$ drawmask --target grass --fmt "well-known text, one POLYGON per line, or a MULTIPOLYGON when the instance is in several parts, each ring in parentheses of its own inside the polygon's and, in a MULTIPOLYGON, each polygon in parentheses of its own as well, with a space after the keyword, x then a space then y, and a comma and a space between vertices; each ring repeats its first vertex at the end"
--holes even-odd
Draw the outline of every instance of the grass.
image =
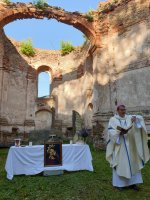
POLYGON ((140 186, 141 190, 137 192, 127 189, 121 192, 111 186, 111 168, 110 170, 109 165, 105 160, 105 152, 101 151, 96 151, 92 149, 94 172, 82 171, 78 172, 66 173, 61 176, 56 176, 44 177, 40 174, 35 176, 25 176, 23 175, 19 176, 15 176, 12 181, 6 180, 6 173, 4 167, 8 151, 8 149, 0 149, 0 200, 46 200, 123 200, 146 200, 150 199, 150 163, 148 163, 142 172, 144 181, 144 184, 140 186))

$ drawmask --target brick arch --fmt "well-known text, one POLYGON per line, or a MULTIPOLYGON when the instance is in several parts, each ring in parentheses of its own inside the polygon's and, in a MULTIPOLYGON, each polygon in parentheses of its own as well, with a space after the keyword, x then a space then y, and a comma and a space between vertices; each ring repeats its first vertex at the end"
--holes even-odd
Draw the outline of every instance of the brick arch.
POLYGON ((45 106, 46 107, 38 108, 38 110, 34 113, 36 114, 40 112, 45 111, 52 113, 51 107, 50 109, 47 105, 47 107, 45 106))
POLYGON ((51 82, 53 79, 53 73, 52 69, 48 66, 44 65, 40 66, 39 66, 37 70, 37 77, 39 73, 44 72, 48 72, 51 78, 51 82))
POLYGON ((56 20, 66 24, 71 25, 85 34, 89 39, 94 46, 96 42, 96 35, 94 27, 94 22, 88 22, 84 15, 85 14, 83 14, 76 12, 68 12, 63 9, 55 7, 49 6, 44 9, 45 10, 38 9, 32 4, 31 3, 27 4, 21 3, 12 3, 8 5, 4 4, 5 3, 0 3, 0 28, 2 28, 9 23, 14 21, 18 19, 27 19, 31 18, 42 19, 46 18, 51 19, 56 19, 56 20))

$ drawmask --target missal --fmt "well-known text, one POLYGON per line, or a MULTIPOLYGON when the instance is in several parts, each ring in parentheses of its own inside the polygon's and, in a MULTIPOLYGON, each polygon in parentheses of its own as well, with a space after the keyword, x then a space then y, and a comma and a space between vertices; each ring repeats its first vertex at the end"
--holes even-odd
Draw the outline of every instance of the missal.
POLYGON ((131 126, 127 129, 123 128, 119 126, 117 126, 117 130, 118 130, 123 134, 127 134, 130 129, 131 129, 133 125, 131 126))

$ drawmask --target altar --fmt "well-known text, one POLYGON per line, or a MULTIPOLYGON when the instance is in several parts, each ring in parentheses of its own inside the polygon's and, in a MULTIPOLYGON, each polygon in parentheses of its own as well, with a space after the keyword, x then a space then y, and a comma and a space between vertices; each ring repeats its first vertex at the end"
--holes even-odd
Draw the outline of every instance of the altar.
POLYGON ((13 179, 14 175, 35 175, 40 173, 46 170, 60 170, 73 171, 77 171, 84 170, 93 171, 92 158, 92 157, 89 146, 88 145, 74 144, 63 144, 62 147, 62 166, 48 167, 44 167, 44 145, 28 146, 22 147, 18 147, 12 146, 9 150, 6 162, 5 169, 7 173, 7 177, 10 181, 11 180, 13 179))

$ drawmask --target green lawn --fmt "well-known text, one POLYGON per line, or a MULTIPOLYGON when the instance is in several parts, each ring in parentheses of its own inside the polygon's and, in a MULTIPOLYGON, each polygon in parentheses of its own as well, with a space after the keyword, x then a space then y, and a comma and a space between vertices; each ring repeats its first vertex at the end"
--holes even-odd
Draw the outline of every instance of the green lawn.
POLYGON ((137 192, 127 189, 121 192, 116 189, 112 187, 111 182, 111 168, 110 170, 109 165, 105 160, 105 152, 101 151, 96 151, 92 149, 94 172, 83 171, 70 173, 65 173, 64 175, 60 176, 43 177, 42 174, 34 176, 15 176, 12 181, 6 180, 6 173, 4 169, 8 149, 0 149, 0 200, 99 200, 103 199, 108 200, 125 200, 129 199, 136 200, 146 200, 150 199, 150 163, 148 163, 142 172, 144 181, 144 184, 140 186, 141 191, 137 192))

